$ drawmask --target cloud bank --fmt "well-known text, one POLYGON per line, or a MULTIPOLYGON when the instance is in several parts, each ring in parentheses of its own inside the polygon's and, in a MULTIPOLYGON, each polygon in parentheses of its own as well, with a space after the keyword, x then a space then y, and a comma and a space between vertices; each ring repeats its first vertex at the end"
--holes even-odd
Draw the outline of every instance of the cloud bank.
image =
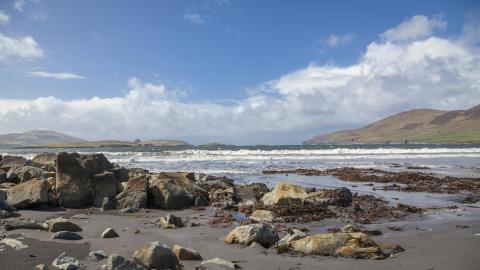
POLYGON ((21 38, 14 38, 6 36, 0 33, 0 62, 10 58, 28 59, 32 59, 44 57, 44 53, 37 43, 33 37, 28 36, 21 38))
POLYGON ((417 15, 380 34, 378 40, 371 42, 357 61, 349 66, 338 66, 331 63, 323 65, 313 64, 257 86, 257 92, 233 105, 227 105, 209 101, 201 102, 188 102, 177 90, 167 89, 166 85, 146 83, 132 76, 128 82, 129 92, 121 97, 62 100, 55 97, 44 97, 31 100, 0 99, 0 132, 8 132, 42 128, 57 130, 88 139, 116 138, 121 139, 180 138, 195 143, 218 141, 233 143, 298 143, 314 134, 349 127, 356 127, 403 110, 417 108, 457 109, 466 108, 480 103, 480 55, 478 42, 471 42, 479 32, 478 16, 468 21, 460 35, 448 38, 435 36, 436 31, 444 29, 448 23, 438 16, 429 17, 417 15))

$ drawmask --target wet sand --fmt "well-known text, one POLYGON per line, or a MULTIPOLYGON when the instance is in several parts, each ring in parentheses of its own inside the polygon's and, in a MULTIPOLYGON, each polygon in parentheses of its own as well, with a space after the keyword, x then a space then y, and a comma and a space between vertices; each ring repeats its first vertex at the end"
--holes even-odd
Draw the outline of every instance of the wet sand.
MULTIPOLYGON (((191 221, 206 225, 173 229, 163 229, 152 223, 154 219, 165 215, 172 211, 152 210, 129 214, 119 214, 115 211, 105 213, 95 212, 86 219, 71 219, 82 227, 83 231, 78 233, 85 238, 77 241, 51 240, 52 232, 28 230, 17 230, 8 232, 8 237, 20 237, 22 242, 30 246, 24 250, 16 251, 7 246, 0 254, 0 269, 33 269, 35 265, 42 263, 48 265, 63 251, 81 261, 84 269, 98 269, 105 261, 94 262, 88 256, 88 252, 101 249, 108 254, 116 253, 130 258, 135 250, 152 241, 160 241, 170 246, 177 244, 198 250, 204 259, 218 257, 236 262, 244 269, 366 269, 416 269, 475 270, 480 264, 479 252, 480 248, 480 222, 478 218, 464 216, 454 219, 458 212, 449 210, 437 211, 426 217, 412 217, 411 220, 368 225, 368 229, 380 229, 384 234, 373 238, 378 243, 398 243, 406 251, 384 260, 361 260, 316 256, 307 256, 299 257, 286 254, 279 255, 272 249, 244 247, 237 245, 227 245, 222 241, 229 231, 237 226, 235 223, 212 227, 206 223, 213 214, 212 207, 202 211, 188 210, 174 211, 175 215, 182 217, 187 224, 191 221), (103 239, 99 236, 106 227, 113 227, 121 236, 117 238, 103 239), (404 231, 392 231, 386 228, 390 226, 402 226, 404 231), (465 225, 469 228, 457 228, 457 225, 465 225)), ((49 212, 20 210, 23 218, 31 217, 40 221, 59 216, 69 217, 78 213, 88 213, 90 209, 79 209, 56 212, 49 212)), ((310 228, 309 235, 324 232, 329 228, 342 226, 347 224, 338 219, 302 224, 288 224, 310 228)), ((186 269, 195 269, 201 262, 181 261, 186 269)))

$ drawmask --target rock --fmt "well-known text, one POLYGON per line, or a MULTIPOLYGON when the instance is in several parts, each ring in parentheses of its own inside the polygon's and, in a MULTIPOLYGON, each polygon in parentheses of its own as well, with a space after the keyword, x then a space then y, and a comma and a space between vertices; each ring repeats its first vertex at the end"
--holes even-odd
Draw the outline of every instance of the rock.
POLYGON ((117 182, 121 183, 122 182, 126 182, 129 180, 129 176, 128 171, 126 168, 122 167, 118 167, 108 170, 113 173, 117 182))
POLYGON ((45 153, 37 154, 32 160, 32 162, 37 163, 35 164, 48 165, 55 166, 55 163, 57 158, 57 154, 55 153, 47 153, 47 152, 45 153))
POLYGON ((397 253, 406 251, 401 246, 397 244, 387 243, 383 243, 378 245, 382 251, 386 256, 390 256, 397 253))
POLYGON ((43 230, 47 230, 48 229, 48 225, 39 223, 34 220, 18 219, 14 219, 12 220, 7 220, 4 224, 5 229, 8 231, 20 229, 43 230))
POLYGON ((151 268, 159 270, 164 269, 170 269, 178 267, 179 262, 175 254, 172 250, 165 245, 159 242, 150 242, 140 249, 136 251, 133 256, 135 262, 148 268, 151 268))
POLYGON ((262 198, 262 202, 266 205, 281 205, 285 206, 292 205, 299 205, 303 203, 303 201, 308 195, 304 188, 300 186, 284 182, 278 182, 272 191, 265 194, 262 198))
POLYGON ((23 157, 19 156, 12 156, 6 155, 8 156, 3 156, 3 157, 0 161, 0 168, 6 171, 7 171, 11 168, 16 167, 21 167, 27 165, 27 159, 23 157))
POLYGON ((259 201, 264 195, 266 193, 269 191, 267 187, 264 183, 254 183, 250 184, 244 185, 239 185, 235 187, 238 198, 242 201, 250 200, 255 201, 259 201))
POLYGON ((49 231, 52 232, 66 231, 73 232, 77 232, 82 231, 82 228, 76 224, 67 219, 59 217, 60 218, 51 219, 46 221, 49 227, 49 231))
POLYGON ((116 209, 116 202, 114 198, 106 197, 96 197, 94 201, 94 207, 99 208, 100 208, 102 212, 108 210, 112 210, 116 209))
POLYGON ((93 251, 89 253, 89 257, 94 261, 99 261, 109 257, 107 255, 103 250, 96 250, 98 251, 93 251))
POLYGON ((369 230, 366 228, 362 226, 354 224, 348 224, 346 225, 340 229, 340 232, 349 233, 353 233, 360 232, 365 233, 371 235, 380 235, 384 234, 380 231, 378 230, 369 230))
POLYGON ((131 207, 140 208, 145 208, 147 204, 148 179, 148 178, 140 176, 136 178, 130 179, 127 183, 127 185, 124 190, 115 197, 117 203, 117 207, 120 209, 131 207))
POLYGON ((132 213, 139 212, 140 210, 139 208, 133 207, 126 207, 128 208, 120 209, 119 212, 122 213, 132 213))
POLYGON ((6 172, 2 169, 0 169, 0 183, 2 183, 6 182, 7 178, 7 172, 6 172))
POLYGON ((84 238, 78 234, 74 232, 68 231, 60 231, 55 233, 54 233, 51 238, 53 239, 70 240, 80 240, 84 238))
POLYGON ((27 246, 29 245, 24 244, 20 241, 16 239, 10 238, 5 238, 1 240, 0 239, 0 244, 3 244, 8 246, 16 250, 21 250, 29 247, 27 246))
POLYGON ((42 178, 44 171, 40 168, 32 166, 26 165, 28 166, 16 167, 12 167, 7 173, 7 179, 12 182, 19 182, 21 183, 26 182, 32 179, 38 178, 42 178))
MULTIPOLYGON (((194 173, 184 172, 160 172, 162 173, 151 174, 152 179, 152 183, 161 182, 167 184, 176 186, 181 188, 193 195, 193 197, 197 197, 201 195, 208 196, 208 192, 195 183, 195 177, 194 173)), ((192 203, 193 205, 193 200, 192 203)))
POLYGON ((161 227, 167 229, 171 228, 173 229, 177 228, 184 227, 184 226, 183 222, 181 218, 176 216, 172 214, 168 214, 167 216, 163 217, 160 218, 159 223, 161 227))
POLYGON ((151 185, 150 189, 150 193, 152 196, 152 200, 153 206, 168 210, 174 210, 189 207, 193 205, 195 199, 192 193, 188 192, 181 187, 172 184, 157 180, 151 185))
POLYGON ((236 205, 240 200, 237 196, 235 190, 235 188, 231 187, 233 188, 215 190, 210 196, 210 198, 212 206, 225 208, 231 206, 236 205))
POLYGON ((94 187, 88 170, 81 163, 80 155, 76 153, 60 153, 57 155, 56 168, 56 190, 60 205, 69 208, 78 208, 92 204, 94 197, 94 187))
POLYGON ((83 214, 77 214, 70 217, 72 219, 89 219, 90 217, 89 215, 83 214))
POLYGON ((173 251, 179 260, 202 260, 202 258, 198 251, 181 246, 177 245, 174 245, 173 247, 173 251))
POLYGON ((35 266, 35 270, 48 270, 49 268, 44 264, 39 264, 35 266))
POLYGON ((49 188, 48 183, 44 180, 33 180, 26 182, 22 183, 10 188, 8 191, 8 202, 13 206, 19 209, 23 209, 33 207, 42 204, 48 203, 48 192, 49 188))
POLYGON ((287 250, 288 250, 292 241, 298 240, 303 238, 307 236, 306 235, 305 233, 301 231, 296 229, 292 229, 288 234, 278 241, 276 245, 277 251, 278 253, 282 253, 287 250))
POLYGON ((100 153, 101 154, 87 154, 79 155, 79 156, 78 160, 82 167, 86 169, 89 175, 94 175, 108 170, 113 169, 113 166, 104 155, 100 153))
POLYGON ((52 262, 52 266, 62 270, 71 270, 78 269, 80 264, 78 260, 74 258, 67 255, 65 254, 67 253, 63 252, 52 262))
POLYGON ((197 207, 204 207, 209 205, 210 203, 209 199, 206 197, 202 195, 199 196, 195 198, 194 206, 197 207))
POLYGON ((147 268, 128 260, 121 256, 116 254, 113 254, 109 256, 107 260, 107 264, 104 266, 103 270, 147 270, 147 268))
POLYGON ((308 236, 291 242, 291 246, 294 251, 310 255, 336 256, 358 258, 384 258, 385 256, 380 249, 377 244, 373 241, 369 235, 362 233, 328 233, 326 234, 319 234, 312 236, 308 236))
POLYGON ((6 211, 4 210, 0 210, 0 219, 5 219, 14 217, 18 217, 21 216, 19 213, 6 211))
MULTIPOLYGON (((117 187, 119 183, 112 172, 105 172, 98 174, 94 175, 93 180, 95 195, 95 200, 98 198, 102 198, 106 197, 111 198, 115 197, 117 195, 118 191, 117 187)), ((100 207, 101 206, 93 205, 96 207, 100 207)))
POLYGON ((119 237, 119 236, 116 231, 112 228, 106 228, 108 229, 104 230, 101 236, 103 237, 101 238, 114 238, 119 237))
POLYGON ((207 265, 211 264, 212 265, 216 265, 230 268, 231 269, 240 269, 241 267, 234 263, 233 262, 218 258, 214 258, 209 260, 201 262, 202 265, 207 265))
POLYGON ((271 211, 267 210, 256 210, 251 214, 249 218, 258 222, 272 222, 274 219, 275 218, 275 214, 271 211))
POLYGON ((349 189, 343 187, 339 189, 325 189, 310 193, 304 201, 314 204, 332 205, 340 207, 346 207, 351 205, 353 201, 353 196, 349 189))
POLYGON ((239 244, 247 246, 254 242, 256 242, 267 248, 276 243, 279 239, 278 235, 273 226, 267 224, 262 223, 258 224, 244 225, 236 228, 229 233, 225 239, 226 244, 239 244))
POLYGON ((10 212, 16 211, 17 209, 10 204, 7 200, 7 192, 3 191, 5 190, 0 190, 0 210, 4 210, 10 212))

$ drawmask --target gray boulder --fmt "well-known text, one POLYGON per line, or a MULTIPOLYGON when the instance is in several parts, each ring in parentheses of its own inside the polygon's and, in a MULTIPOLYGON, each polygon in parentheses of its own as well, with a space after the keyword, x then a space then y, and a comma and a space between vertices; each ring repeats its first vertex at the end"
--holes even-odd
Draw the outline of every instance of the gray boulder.
POLYGON ((195 201, 193 194, 187 191, 182 187, 159 180, 157 180, 151 185, 150 189, 150 193, 152 198, 152 202, 153 206, 168 210, 173 210, 180 209, 188 207, 193 206, 195 201))
POLYGON ((102 270, 147 270, 147 268, 143 267, 143 266, 136 263, 128 260, 122 256, 115 254, 113 254, 108 257, 106 266, 105 264, 102 270))
POLYGON ((124 190, 115 197, 116 202, 117 204, 117 208, 121 209, 128 208, 145 208, 147 204, 147 200, 148 196, 147 194, 148 190, 148 178, 140 176, 141 177, 134 178, 129 180, 124 190))
POLYGON ((77 208, 92 204, 94 197, 94 187, 90 177, 89 170, 86 169, 81 162, 80 155, 76 153, 60 153, 57 155, 56 168, 56 190, 58 197, 58 201, 61 206, 69 208, 77 208))
POLYGON ((159 270, 166 269, 174 269, 178 267, 179 263, 178 259, 175 254, 170 248, 163 244, 159 242, 151 242, 135 252, 133 256, 135 262, 144 266, 151 269, 155 269, 159 270))
POLYGON ((27 182, 21 183, 13 187, 9 188, 8 193, 7 199, 8 203, 15 207, 15 208, 22 209, 33 207, 42 204, 48 203, 48 194, 49 186, 46 180, 39 180, 35 179, 27 182))

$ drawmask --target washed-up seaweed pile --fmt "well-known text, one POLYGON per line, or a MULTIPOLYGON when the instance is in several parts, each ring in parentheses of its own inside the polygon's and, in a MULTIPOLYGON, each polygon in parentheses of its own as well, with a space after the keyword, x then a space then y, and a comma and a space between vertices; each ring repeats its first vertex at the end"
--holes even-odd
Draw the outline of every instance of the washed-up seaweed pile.
POLYGON ((413 172, 409 171, 401 172, 393 172, 371 168, 359 168, 345 167, 343 168, 336 168, 323 170, 309 169, 305 169, 270 171, 264 171, 265 174, 285 174, 292 173, 309 176, 318 175, 332 175, 344 181, 355 182, 392 183, 381 188, 387 190, 392 190, 408 192, 452 193, 465 192, 480 193, 480 178, 453 177, 451 176, 441 177, 422 172, 413 172))

